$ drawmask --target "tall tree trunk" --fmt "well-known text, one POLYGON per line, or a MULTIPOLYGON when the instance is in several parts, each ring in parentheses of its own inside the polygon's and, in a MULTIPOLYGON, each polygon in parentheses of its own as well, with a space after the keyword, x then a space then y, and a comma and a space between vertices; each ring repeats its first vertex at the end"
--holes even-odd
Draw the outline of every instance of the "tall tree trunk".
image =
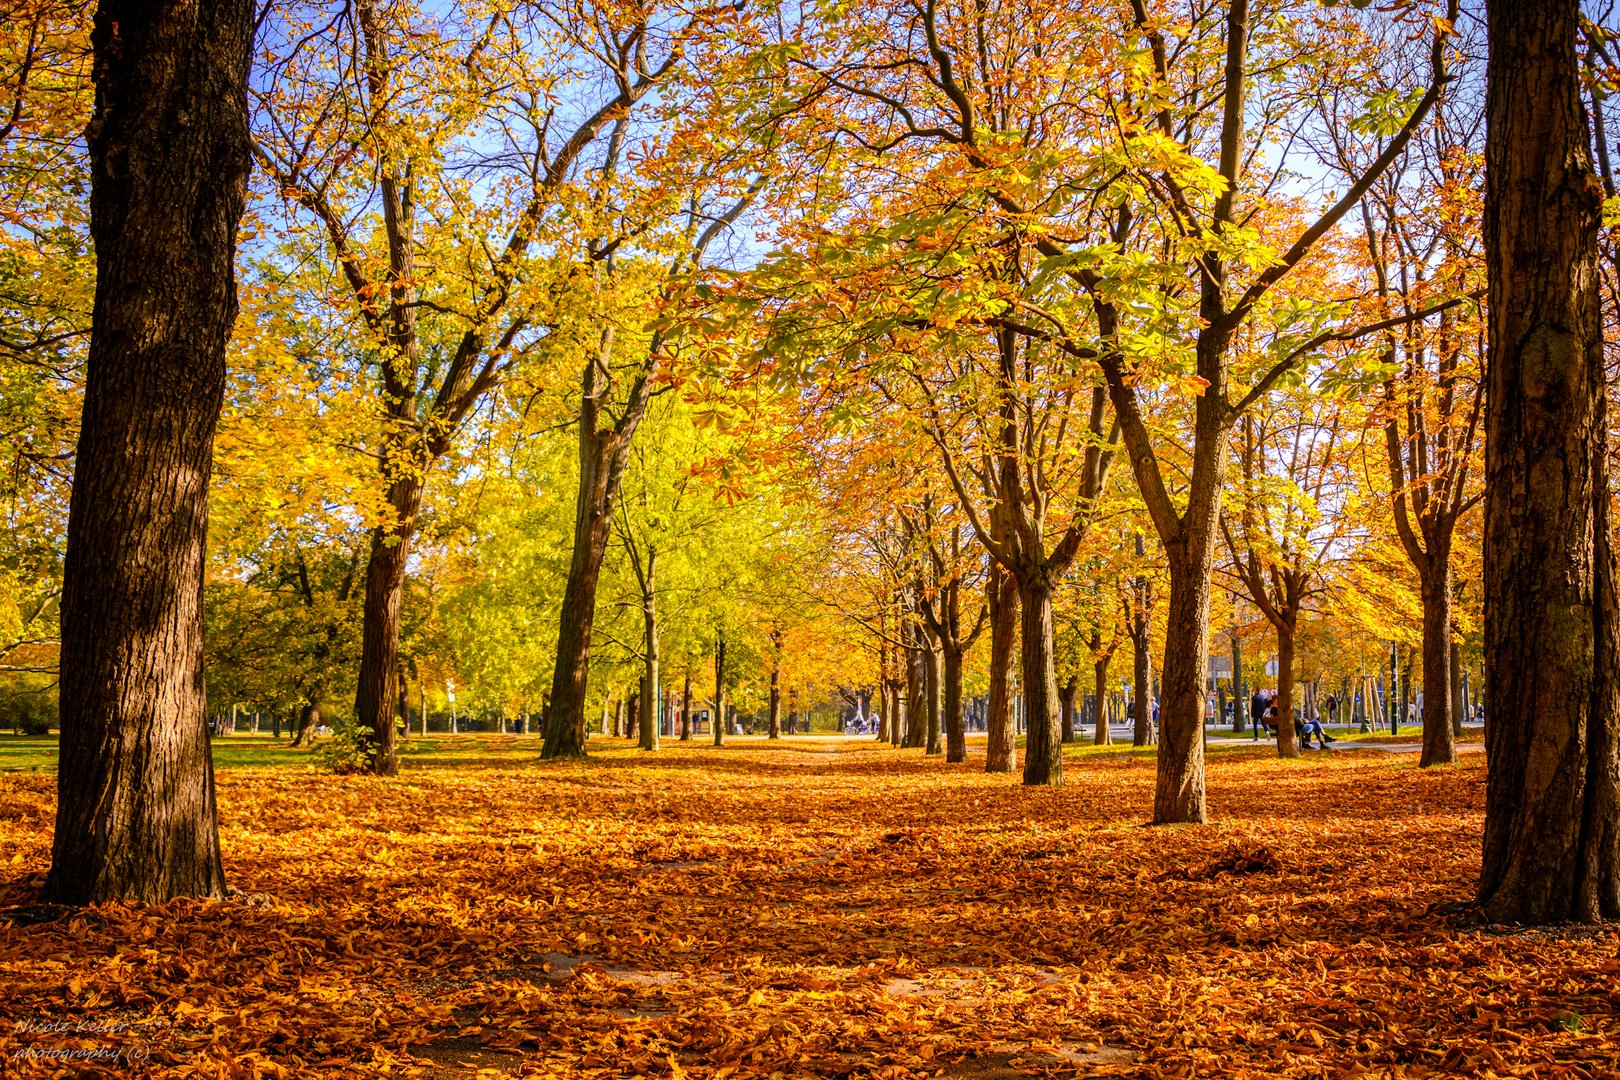
POLYGON ((1050 586, 1033 578, 1019 585, 1022 639, 1022 677, 1025 707, 1026 749, 1023 784, 1062 786, 1063 774, 1057 694, 1053 653, 1053 618, 1050 586))
POLYGON ((1489 286, 1484 577, 1488 772, 1482 868, 1478 897, 1484 916, 1499 923, 1540 923, 1620 917, 1620 676, 1617 671, 1615 570, 1610 531, 1605 378, 1597 251, 1602 189, 1591 170, 1577 56, 1579 0, 1488 0, 1488 34, 1485 247, 1489 286))
POLYGON ((713 745, 719 747, 724 745, 726 721, 726 663, 727 645, 723 630, 717 636, 715 651, 715 712, 712 724, 713 732, 713 745))
POLYGON ((1431 549, 1430 567, 1423 573, 1420 585, 1423 614, 1422 660, 1423 668, 1422 748, 1419 763, 1420 767, 1452 763, 1456 761, 1455 736, 1453 726, 1451 660, 1452 587, 1449 551, 1434 545, 1431 549))
POLYGON ((915 621, 908 623, 906 657, 906 724, 902 745, 908 749, 922 746, 925 738, 928 720, 927 689, 927 664, 924 654, 921 627, 915 621))
POLYGON ((660 645, 656 607, 656 551, 649 548, 646 564, 646 572, 643 593, 644 645, 645 658, 641 694, 641 711, 639 748, 654 752, 659 749, 660 723, 659 708, 662 695, 660 675, 660 645))
POLYGON ((1449 649, 1449 667, 1451 698, 1451 722, 1454 739, 1460 739, 1464 733, 1462 727, 1466 703, 1461 664, 1460 644, 1455 635, 1455 626, 1449 649))
POLYGON ((962 699, 962 674, 963 658, 959 649, 947 648, 943 655, 943 719, 946 736, 946 760, 950 763, 966 762, 965 728, 962 699))
POLYGON ((925 737, 925 755, 942 754, 944 750, 941 740, 941 659, 939 645, 927 634, 923 632, 924 690, 926 698, 927 726, 925 737))
POLYGON ((1144 623, 1139 627, 1134 627, 1131 634, 1133 657, 1133 709, 1134 713, 1133 746, 1147 746, 1152 742, 1151 643, 1148 626, 1144 623))
MULTIPOLYGON (((1112 653, 1106 653, 1094 661, 1094 691, 1100 704, 1107 692, 1107 676, 1112 653)), ((1112 740, 1108 720, 1100 710, 1095 724, 1093 740, 1093 745, 1111 745, 1112 740)))
POLYGON ((901 695, 902 684, 897 681, 891 681, 889 688, 890 699, 893 712, 893 716, 891 720, 890 745, 897 748, 903 746, 903 734, 907 724, 905 713, 906 704, 901 695))
POLYGON ((681 715, 681 723, 679 741, 691 741, 692 678, 689 669, 684 675, 682 696, 681 715))
POLYGON ((1254 720, 1248 716, 1249 689, 1244 674, 1241 640, 1234 631, 1232 638, 1232 650, 1234 701, 1233 711, 1234 719, 1234 735, 1248 731, 1246 720, 1254 720))
POLYGON ((1203 722, 1204 687, 1207 677, 1208 653, 1208 624, 1212 567, 1207 544, 1201 553, 1189 553, 1185 545, 1166 545, 1171 586, 1167 604, 1165 659, 1162 665, 1161 729, 1153 823, 1206 822, 1203 722))
POLYGON ((1294 721, 1294 693, 1295 687, 1294 664, 1297 626, 1292 616, 1275 625, 1278 648, 1277 694, 1275 700, 1277 712, 1278 756, 1284 758, 1296 758, 1300 756, 1300 744, 1294 721))
POLYGON ((178 896, 222 896, 224 889, 203 678, 203 577, 212 440, 224 396, 225 350, 237 312, 233 258, 250 165, 246 90, 255 6, 240 0, 217 2, 101 0, 92 31, 97 108, 86 134, 91 163, 91 225, 98 268, 82 417, 73 479, 61 613, 60 693, 61 735, 56 826, 45 898, 56 903, 81 904, 118 899, 156 903, 178 896))
POLYGON ((878 688, 879 710, 879 716, 876 734, 876 741, 880 743, 889 743, 892 708, 888 686, 885 680, 880 679, 878 688))
POLYGON ((362 622, 362 652, 356 689, 356 717, 358 725, 367 732, 364 737, 371 770, 377 775, 392 776, 398 773, 397 742, 392 721, 400 691, 397 678, 400 623, 405 575, 422 497, 422 484, 416 476, 393 480, 387 493, 393 525, 373 529, 367 569, 362 622))
POLYGON ((604 464, 600 459, 597 437, 582 424, 579 449, 580 477, 571 561, 559 618, 559 635, 551 690, 552 706, 542 749, 543 759, 585 757, 584 714, 598 579, 611 531, 612 499, 605 490, 604 464))
POLYGON ((990 773, 1014 772, 1016 767, 1016 748, 1011 705, 1012 670, 1019 615, 1017 586, 1011 575, 995 561, 991 559, 986 594, 990 625, 990 652, 985 721, 987 733, 986 771, 990 773))
POLYGON ((781 646, 782 636, 780 630, 773 630, 771 636, 773 648, 772 666, 770 675, 768 721, 768 738, 778 740, 781 736, 781 701, 780 690, 781 646))

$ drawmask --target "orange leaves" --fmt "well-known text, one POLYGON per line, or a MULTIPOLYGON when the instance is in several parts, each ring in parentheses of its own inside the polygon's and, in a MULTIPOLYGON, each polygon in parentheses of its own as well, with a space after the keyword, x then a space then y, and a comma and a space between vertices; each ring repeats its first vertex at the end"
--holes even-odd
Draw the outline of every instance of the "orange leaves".
MULTIPOLYGON (((1420 775, 1409 760, 1366 749, 1299 763, 1214 747, 1209 771, 1216 823, 1208 828, 1141 829, 1154 776, 1151 758, 1091 753, 1070 758, 1066 789, 1030 791, 980 772, 982 742, 965 767, 857 741, 736 739, 727 749, 670 742, 656 761, 598 742, 588 764, 537 764, 531 739, 468 738, 394 782, 260 768, 218 774, 231 901, 99 908, 51 923, 0 926, 0 982, 8 989, 0 1059, 22 1050, 116 1050, 119 1076, 488 1076, 749 1078, 798 1077, 1237 1076, 1613 1075, 1620 1062, 1613 979, 1620 970, 1620 936, 1611 928, 1517 932, 1460 925, 1443 910, 1468 894, 1477 870, 1482 764, 1420 775)), ((0 907, 29 903, 49 858, 49 778, 0 779, 0 842, 25 856, 16 868, 0 862, 0 907)), ((33 1072, 70 1075, 77 1066, 37 1057, 33 1072)))

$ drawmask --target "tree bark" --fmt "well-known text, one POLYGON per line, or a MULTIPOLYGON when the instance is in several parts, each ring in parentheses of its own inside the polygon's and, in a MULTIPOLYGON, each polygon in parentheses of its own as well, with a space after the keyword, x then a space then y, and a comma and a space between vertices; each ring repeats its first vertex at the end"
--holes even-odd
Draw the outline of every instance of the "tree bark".
POLYGON ((1145 619, 1137 626, 1133 626, 1131 634, 1133 657, 1133 707, 1134 713, 1133 746, 1147 746, 1152 742, 1151 645, 1148 625, 1145 619))
POLYGON ((958 649, 945 649, 943 656, 943 719, 946 736, 946 759, 948 763, 960 763, 967 761, 965 738, 965 730, 962 701, 962 677, 963 657, 958 649))
POLYGON ((1455 735, 1452 712, 1451 632, 1452 616, 1452 592, 1449 550, 1431 555, 1429 569, 1420 582, 1423 616, 1422 660, 1423 668, 1422 748, 1419 767, 1456 762, 1455 735))
POLYGON ((97 270, 82 419, 72 486, 61 615, 60 691, 61 733, 57 813, 46 900, 69 905, 114 900, 160 902, 176 896, 220 897, 224 889, 203 677, 203 579, 212 440, 223 400, 226 347, 237 313, 233 257, 250 164, 246 90, 255 8, 242 0, 211 2, 101 0, 92 29, 97 109, 86 132, 91 168, 91 226, 97 270))
POLYGON ((551 693, 552 705, 542 748, 542 759, 585 757, 584 712, 599 573, 611 532, 613 497, 608 491, 596 433, 581 425, 579 453, 580 473, 572 554, 559 620, 559 633, 551 693))
POLYGON ((1077 677, 1071 673, 1067 681, 1059 690, 1060 723, 1061 741, 1066 744, 1075 742, 1077 723, 1075 701, 1078 690, 1077 677))
POLYGON ((1465 698, 1461 665, 1460 644, 1456 636, 1456 630, 1454 626, 1449 649, 1449 680, 1451 696, 1450 702, 1451 723, 1454 739, 1460 739, 1464 733, 1462 728, 1465 706, 1465 698))
MULTIPOLYGON (((1183 545, 1166 545, 1171 585, 1167 603, 1166 652, 1162 668, 1161 729, 1153 823, 1206 822, 1203 722, 1203 699, 1208 663, 1207 633, 1212 569, 1208 546, 1190 554, 1183 545)), ((1207 540, 1213 543, 1212 528, 1207 540)))
POLYGON ((1294 721, 1294 699, 1295 681, 1294 672, 1296 625, 1293 617, 1274 623, 1278 646, 1278 677, 1277 694, 1275 698, 1278 756, 1282 758, 1299 758, 1300 744, 1294 721))
POLYGON ((1019 586, 1022 640, 1022 676, 1025 706, 1026 748, 1023 784, 1061 786, 1064 780, 1053 651, 1053 624, 1051 590, 1044 582, 1033 579, 1019 586))
POLYGON ((356 689, 356 719, 361 729, 373 773, 390 777, 398 773, 397 740, 392 720, 400 692, 397 677, 401 611, 406 570, 422 495, 421 481, 413 476, 395 480, 389 487, 388 496, 394 527, 373 529, 366 575, 362 632, 362 653, 356 689))
POLYGON ((1231 639, 1232 646, 1234 704, 1233 708, 1234 722, 1234 735, 1245 733, 1248 729, 1246 722, 1249 696, 1249 692, 1244 674, 1241 639, 1234 632, 1231 639))
POLYGON ((643 585, 644 650, 645 656, 641 695, 641 730, 639 742, 640 750, 658 751, 660 731, 659 707, 661 698, 660 661, 660 646, 656 606, 656 578, 657 554, 655 549, 648 548, 643 585))
POLYGON ((691 741, 691 721, 692 687, 691 673, 689 671, 685 673, 683 684, 681 714, 681 723, 679 741, 691 741))
POLYGON ((726 699, 725 686, 727 645, 723 630, 717 636, 715 651, 715 711, 712 723, 713 745, 717 747, 724 746, 725 735, 726 699))
MULTIPOLYGON (((1101 654, 1094 662, 1094 691, 1100 706, 1107 691, 1107 675, 1112 653, 1101 654)), ((1093 745, 1112 745, 1111 732, 1108 720, 1099 707, 1094 730, 1093 745)), ((1137 726, 1140 730, 1140 719, 1137 726)))
POLYGON ((1579 0, 1488 0, 1488 34, 1485 244, 1489 286, 1484 577, 1488 771, 1483 856, 1478 898, 1484 917, 1499 923, 1540 923, 1620 917, 1620 678, 1617 673, 1615 570, 1610 531, 1605 379, 1597 249, 1603 191, 1591 169, 1577 55, 1579 0))
POLYGON ((768 738, 778 740, 781 736, 781 711, 780 680, 782 635, 779 629, 773 629, 771 636, 773 652, 769 689, 768 738))
POLYGON ((1012 669, 1019 615, 1017 586, 1011 575, 998 563, 991 559, 986 590, 990 627, 989 675, 986 706, 987 752, 986 773, 1006 773, 1016 771, 1016 749, 1011 710, 1012 669))
POLYGON ((941 659, 939 646, 925 633, 922 633, 924 670, 924 690, 926 698, 927 724, 925 743, 925 754, 932 755, 944 753, 941 737, 941 659))
POLYGON ((649 402, 650 361, 639 369, 620 417, 609 426, 603 426, 603 406, 613 339, 611 332, 604 332, 600 349, 587 360, 582 378, 578 444, 579 482, 571 562, 561 610, 549 714, 542 751, 542 758, 584 757, 588 674, 598 581, 629 449, 649 402))

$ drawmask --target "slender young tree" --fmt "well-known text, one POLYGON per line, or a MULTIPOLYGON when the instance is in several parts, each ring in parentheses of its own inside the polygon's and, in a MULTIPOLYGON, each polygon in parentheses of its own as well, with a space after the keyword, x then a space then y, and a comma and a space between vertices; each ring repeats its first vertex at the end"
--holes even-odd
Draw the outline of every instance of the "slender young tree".
POLYGON ((1539 923, 1620 917, 1620 649, 1617 645, 1616 565, 1611 540, 1608 437, 1598 254, 1603 189, 1592 169, 1577 50, 1579 0, 1489 0, 1485 238, 1489 286, 1484 580, 1488 774, 1479 902, 1483 915, 1496 922, 1539 923))
POLYGON ((74 905, 116 899, 155 902, 178 896, 220 896, 224 890, 203 678, 203 575, 212 439, 223 403, 226 346, 236 317, 235 247, 251 163, 246 93, 255 9, 247 0, 102 0, 94 21, 96 109, 86 134, 91 164, 91 227, 98 267, 82 419, 72 491, 61 620, 60 698, 62 727, 57 816, 46 900, 74 905))

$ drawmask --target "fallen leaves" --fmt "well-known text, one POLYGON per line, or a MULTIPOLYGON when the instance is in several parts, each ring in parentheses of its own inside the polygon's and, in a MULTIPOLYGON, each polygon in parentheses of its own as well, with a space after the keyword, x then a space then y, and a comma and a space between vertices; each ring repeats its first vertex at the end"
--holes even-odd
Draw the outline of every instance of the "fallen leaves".
MULTIPOLYGON (((416 770, 395 781, 263 769, 220 772, 223 842, 235 899, 140 908, 111 905, 31 925, 0 922, 0 985, 7 987, 0 1056, 40 1075, 199 1076, 901 1077, 1126 1076, 1610 1076, 1620 1073, 1614 982, 1620 970, 1617 929, 1514 933, 1466 928, 1444 909, 1469 894, 1477 871, 1482 765, 1424 771, 1380 754, 1282 762, 1260 752, 1221 752, 1210 759, 1216 824, 1202 829, 1136 828, 1151 796, 1153 761, 1125 756, 1075 758, 1064 790, 1025 790, 1002 778, 862 742, 832 755, 744 741, 724 749, 675 745, 654 759, 617 746, 586 764, 500 763, 495 754, 533 741, 466 739, 468 754, 493 765, 416 770), (30 1049, 118 1050, 119 1060, 15 1058, 30 1049), (99 1022, 94 1032, 27 1031, 14 1022, 99 1022)), ((0 780, 0 841, 25 859, 0 877, 0 907, 32 902, 48 862, 51 779, 21 775, 0 780)))

